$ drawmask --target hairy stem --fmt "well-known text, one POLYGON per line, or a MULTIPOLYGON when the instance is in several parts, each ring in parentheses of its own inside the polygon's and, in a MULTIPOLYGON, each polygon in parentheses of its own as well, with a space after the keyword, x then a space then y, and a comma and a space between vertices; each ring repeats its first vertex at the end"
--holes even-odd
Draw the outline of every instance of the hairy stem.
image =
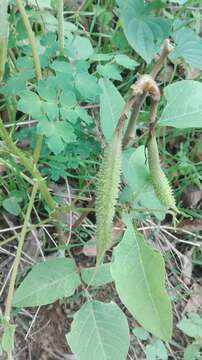
POLYGON ((22 250, 27 230, 27 228, 29 225, 29 221, 31 213, 38 187, 38 182, 36 181, 32 190, 32 191, 29 203, 25 217, 24 223, 23 226, 19 240, 16 254, 13 266, 9 287, 6 303, 5 310, 5 317, 7 321, 10 321, 10 318, 12 306, 13 297, 15 284, 17 273, 18 267, 20 262, 22 250))
POLYGON ((58 23, 58 35, 59 47, 60 55, 62 56, 64 53, 64 18, 63 14, 64 2, 63 0, 58 0, 58 9, 57 13, 58 23))

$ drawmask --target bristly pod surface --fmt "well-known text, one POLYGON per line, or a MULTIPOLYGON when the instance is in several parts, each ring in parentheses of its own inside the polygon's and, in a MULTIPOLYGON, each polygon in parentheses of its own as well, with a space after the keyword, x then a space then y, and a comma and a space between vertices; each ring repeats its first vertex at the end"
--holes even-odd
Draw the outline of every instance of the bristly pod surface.
POLYGON ((96 262, 98 266, 102 261, 105 253, 107 249, 111 246, 112 242, 113 219, 115 212, 115 207, 117 200, 119 189, 120 178, 121 168, 121 149, 122 145, 121 142, 122 138, 120 132, 115 132, 115 133, 110 142, 105 148, 103 160, 100 169, 97 188, 96 199, 96 242, 97 260, 96 262))
POLYGON ((174 210, 174 212, 179 212, 179 211, 176 206, 176 202, 174 197, 173 192, 168 180, 161 167, 159 155, 158 147, 155 135, 151 133, 151 135, 148 142, 148 162, 152 181, 154 189, 155 192, 158 198, 164 206, 168 209, 174 210))

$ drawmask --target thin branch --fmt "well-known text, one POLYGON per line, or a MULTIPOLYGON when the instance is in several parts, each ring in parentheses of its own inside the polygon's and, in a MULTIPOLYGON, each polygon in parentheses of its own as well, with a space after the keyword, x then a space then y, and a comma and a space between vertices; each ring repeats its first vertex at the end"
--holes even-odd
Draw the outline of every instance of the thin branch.
MULTIPOLYGON (((123 140, 123 148, 126 148, 130 142, 133 137, 133 131, 137 121, 139 114, 139 113, 146 98, 147 94, 147 93, 143 91, 142 93, 137 93, 133 107, 133 109, 123 140)), ((168 39, 166 39, 161 53, 159 57, 159 58, 155 64, 153 69, 150 74, 150 77, 154 80, 159 72, 162 68, 165 60, 169 54, 173 49, 173 47, 168 39)))
POLYGON ((5 317, 8 322, 10 322, 10 318, 12 306, 13 297, 15 284, 17 273, 18 267, 20 262, 22 250, 24 244, 25 236, 27 232, 27 227, 29 226, 29 222, 32 209, 37 192, 38 188, 38 182, 36 182, 33 188, 29 203, 26 214, 23 226, 19 240, 16 254, 13 266, 9 287, 6 303, 5 310, 5 317))

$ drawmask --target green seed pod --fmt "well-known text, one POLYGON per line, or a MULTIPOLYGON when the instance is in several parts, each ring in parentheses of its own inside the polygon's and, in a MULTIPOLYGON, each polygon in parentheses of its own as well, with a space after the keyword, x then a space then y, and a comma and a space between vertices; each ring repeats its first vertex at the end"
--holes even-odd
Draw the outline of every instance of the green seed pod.
POLYGON ((112 240, 113 219, 115 212, 115 207, 118 195, 119 189, 121 166, 121 137, 120 133, 115 133, 110 143, 105 148, 103 160, 100 169, 96 197, 96 224, 97 222, 96 231, 96 238, 97 260, 97 266, 102 262, 105 251, 111 246, 112 240))
POLYGON ((157 138, 153 135, 152 134, 148 142, 148 162, 152 181, 156 195, 163 205, 165 205, 167 209, 171 209, 175 211, 175 212, 179 212, 176 206, 176 202, 173 193, 172 189, 166 176, 161 168, 157 143, 156 139, 157 138))

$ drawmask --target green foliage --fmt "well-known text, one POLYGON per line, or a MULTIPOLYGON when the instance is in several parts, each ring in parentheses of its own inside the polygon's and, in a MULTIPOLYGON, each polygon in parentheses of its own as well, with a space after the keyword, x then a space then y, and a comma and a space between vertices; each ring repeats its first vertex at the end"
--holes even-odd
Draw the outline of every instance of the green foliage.
POLYGON ((187 335, 194 338, 202 338, 202 318, 196 313, 190 313, 189 312, 188 317, 184 316, 181 321, 177 324, 177 327, 187 335))
POLYGON ((201 358, 200 345, 199 345, 195 343, 188 345, 185 350, 184 353, 183 360, 200 360, 201 358))
POLYGON ((66 336, 68 343, 78 359, 83 360, 94 360, 95 358, 98 360, 125 360, 129 345, 129 331, 127 321, 124 315, 117 305, 113 302, 106 304, 96 301, 87 301, 75 315, 71 328, 71 332, 66 336))
MULTIPOLYGON (((162 205, 155 193, 151 177, 148 166, 146 162, 145 154, 145 150, 144 146, 140 146, 134 150, 128 150, 124 151, 123 155, 122 168, 125 179, 128 185, 129 199, 128 199, 130 203, 133 208, 143 207, 144 208, 156 216, 161 221, 165 216, 165 206, 162 205)), ((122 193, 122 198, 124 201, 124 193, 122 193)))
POLYGON ((157 339, 158 340, 154 340, 151 344, 147 345, 145 349, 146 357, 147 360, 156 360, 158 359, 163 360, 167 360, 168 358, 168 354, 166 348, 161 340, 157 339))
POLYGON ((166 292, 164 284, 165 270, 164 262, 162 256, 150 247, 145 241, 142 235, 137 232, 133 227, 131 220, 127 219, 126 223, 127 229, 120 244, 114 249, 114 260, 111 267, 111 271, 120 299, 137 321, 147 330, 161 339, 167 341, 170 339, 172 332, 172 314, 170 301, 166 292))
POLYGON ((167 86, 164 91, 165 96, 167 101, 167 105, 164 109, 159 122, 159 125, 164 126, 171 126, 179 128, 201 128, 202 126, 201 115, 202 117, 202 104, 201 99, 202 85, 200 82, 192 80, 183 80, 167 86))
POLYGON ((75 289, 79 286, 80 282, 79 276, 76 271, 76 267, 74 262, 70 259, 64 259, 55 259, 40 263, 34 266, 27 276, 20 285, 16 291, 13 302, 14 307, 24 307, 44 305, 49 304, 55 301, 64 297, 73 295, 75 289))
POLYGON ((179 21, 176 21, 173 26, 174 28, 173 38, 175 42, 176 46, 174 50, 170 56, 171 60, 175 60, 179 58, 181 58, 192 67, 198 69, 202 70, 202 39, 193 31, 187 27, 183 26, 183 23, 179 21))
POLYGON ((21 208, 19 204, 22 200, 21 198, 14 196, 10 196, 2 201, 2 205, 5 210, 6 210, 11 214, 15 216, 18 216, 21 212, 21 208))
POLYGON ((92 286, 102 286, 113 281, 110 271, 110 263, 106 263, 108 264, 101 264, 99 268, 93 267, 85 268, 81 269, 81 275, 84 282, 89 285, 89 284, 92 286))
POLYGON ((101 79, 99 83, 102 90, 102 93, 100 97, 100 118, 101 128, 104 135, 107 141, 111 139, 117 124, 119 118, 121 113, 123 110, 125 104, 124 100, 119 92, 110 80, 106 79, 101 79))
POLYGON ((119 6, 120 16, 123 24, 124 32, 129 43, 134 49, 147 63, 151 62, 154 56, 158 51, 164 39, 168 37, 170 33, 170 25, 168 21, 163 18, 154 16, 148 4, 145 5, 144 0, 116 0, 119 6))

